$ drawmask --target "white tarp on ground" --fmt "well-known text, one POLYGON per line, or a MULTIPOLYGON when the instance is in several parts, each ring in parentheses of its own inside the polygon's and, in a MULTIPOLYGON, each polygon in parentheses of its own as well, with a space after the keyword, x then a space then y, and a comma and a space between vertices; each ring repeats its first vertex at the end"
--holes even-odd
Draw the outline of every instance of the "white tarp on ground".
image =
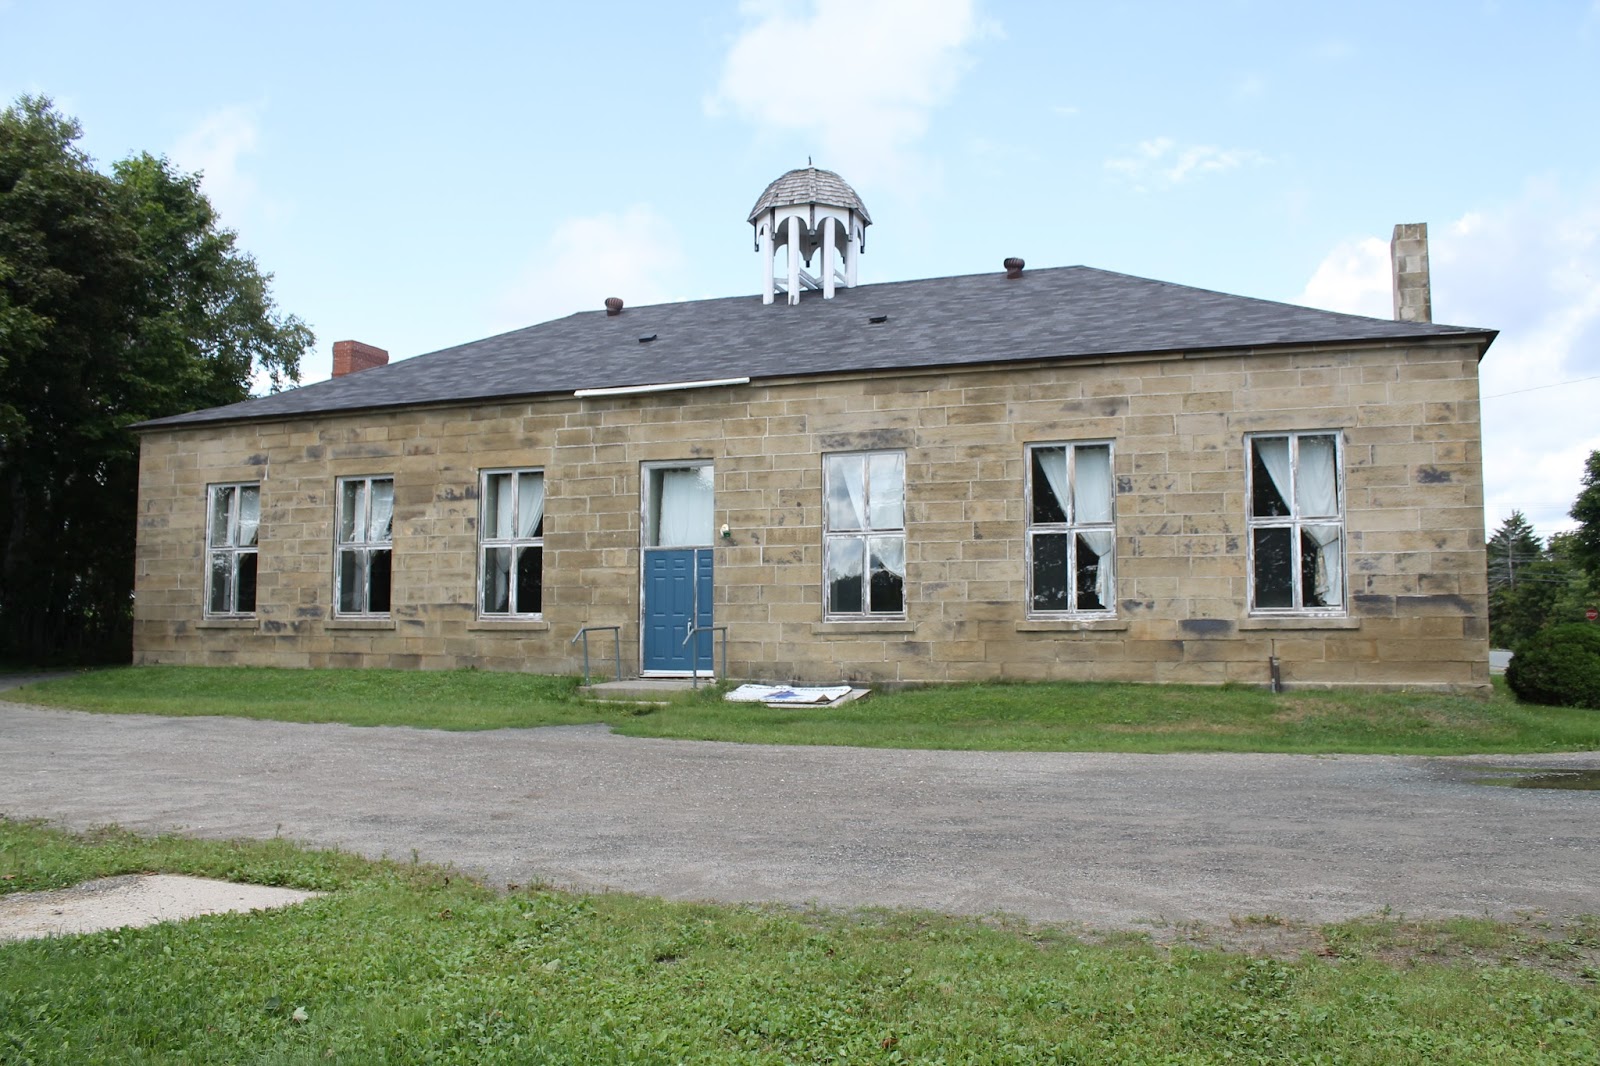
POLYGON ((753 684, 744 684, 728 693, 724 699, 735 702, 757 702, 780 705, 799 704, 808 705, 830 703, 841 699, 851 693, 851 685, 824 687, 807 687, 753 684))

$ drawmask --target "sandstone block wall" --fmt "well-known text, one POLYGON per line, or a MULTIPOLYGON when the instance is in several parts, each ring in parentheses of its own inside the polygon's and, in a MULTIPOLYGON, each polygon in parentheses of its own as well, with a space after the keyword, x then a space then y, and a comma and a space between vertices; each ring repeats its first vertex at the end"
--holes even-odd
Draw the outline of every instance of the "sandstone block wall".
MULTIPOLYGON (((1265 683, 1274 654, 1289 685, 1423 686, 1470 690, 1488 685, 1485 563, 1476 353, 1469 345, 1433 344, 1197 357, 1143 357, 1047 365, 801 380, 629 397, 556 399, 149 432, 143 439, 136 602, 136 657, 139 662, 578 671, 582 661, 569 642, 581 625, 622 625, 624 670, 639 669, 641 463, 705 458, 715 462, 716 524, 732 530, 716 547, 716 622, 729 624, 729 670, 735 677, 811 681, 932 681, 1003 678, 1265 683), (1343 434, 1349 604, 1344 618, 1252 618, 1247 608, 1246 433, 1335 429, 1343 434), (1024 576, 1026 443, 1111 439, 1116 483, 1116 619, 1097 621, 1028 620, 1024 576), (904 449, 907 475, 907 619, 888 622, 824 622, 822 570, 822 454, 880 448, 904 449), (541 622, 479 620, 475 611, 479 471, 507 467, 540 467, 546 474, 544 610, 541 622), (339 621, 332 616, 335 478, 354 474, 395 477, 393 613, 390 620, 339 621), (206 485, 258 479, 261 485, 258 610, 254 620, 204 619, 206 485)), ((607 636, 592 645, 608 661, 607 636)))

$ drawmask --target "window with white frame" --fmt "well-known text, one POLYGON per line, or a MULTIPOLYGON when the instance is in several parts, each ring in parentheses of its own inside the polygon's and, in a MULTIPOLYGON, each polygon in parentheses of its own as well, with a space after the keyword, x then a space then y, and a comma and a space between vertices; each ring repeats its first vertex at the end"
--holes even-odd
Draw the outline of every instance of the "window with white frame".
POLYGON ((1115 605, 1114 553, 1115 537, 1111 445, 1107 442, 1029 445, 1027 550, 1028 614, 1037 617, 1113 614, 1115 605))
POLYGON ((899 451, 831 454, 824 457, 825 516, 824 521, 825 617, 846 620, 904 616, 906 611, 905 454, 899 451))
POLYGON ((1333 431, 1254 435, 1247 438, 1251 593, 1251 610, 1259 612, 1342 613, 1345 604, 1344 531, 1341 436, 1333 431))
POLYGON ((209 485, 208 528, 207 536, 208 558, 205 614, 213 617, 254 615, 256 608, 260 490, 258 483, 209 485))
POLYGON ((338 482, 336 589, 336 614, 343 616, 389 616, 391 601, 392 563, 392 530, 394 506, 394 479, 388 476, 342 477, 338 482))
POLYGON ((541 616, 542 608, 542 572, 545 492, 542 470, 495 470, 482 473, 479 563, 479 614, 487 618, 529 618, 541 616))

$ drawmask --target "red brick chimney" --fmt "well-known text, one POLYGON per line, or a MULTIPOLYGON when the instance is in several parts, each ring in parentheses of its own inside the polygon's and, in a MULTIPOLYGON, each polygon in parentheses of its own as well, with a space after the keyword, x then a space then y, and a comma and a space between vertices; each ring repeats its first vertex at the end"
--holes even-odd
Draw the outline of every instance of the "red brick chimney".
POLYGON ((357 341, 346 340, 333 342, 333 363, 332 376, 338 377, 357 372, 386 365, 389 358, 388 351, 357 341))

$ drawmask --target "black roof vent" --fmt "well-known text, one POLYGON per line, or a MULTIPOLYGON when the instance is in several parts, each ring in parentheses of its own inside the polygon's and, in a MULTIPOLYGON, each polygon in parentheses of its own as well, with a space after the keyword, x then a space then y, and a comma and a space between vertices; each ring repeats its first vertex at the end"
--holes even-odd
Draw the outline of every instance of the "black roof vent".
POLYGON ((886 322, 890 316, 886 314, 881 315, 869 316, 868 321, 871 324, 880 324, 886 322))
POLYGON ((641 344, 652 342, 656 340, 658 335, 656 334, 651 334, 638 337, 638 342, 641 344))

